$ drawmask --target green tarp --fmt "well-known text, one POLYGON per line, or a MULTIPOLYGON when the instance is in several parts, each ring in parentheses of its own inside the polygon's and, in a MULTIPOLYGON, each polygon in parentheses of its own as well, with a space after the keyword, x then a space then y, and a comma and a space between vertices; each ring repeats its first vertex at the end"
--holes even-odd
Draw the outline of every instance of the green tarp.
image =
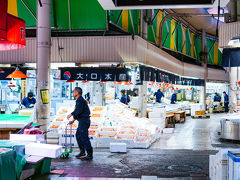
POLYGON ((17 155, 15 151, 14 150, 1 154, 0 155, 0 180, 16 180, 17 175, 16 168, 16 159, 17 155))

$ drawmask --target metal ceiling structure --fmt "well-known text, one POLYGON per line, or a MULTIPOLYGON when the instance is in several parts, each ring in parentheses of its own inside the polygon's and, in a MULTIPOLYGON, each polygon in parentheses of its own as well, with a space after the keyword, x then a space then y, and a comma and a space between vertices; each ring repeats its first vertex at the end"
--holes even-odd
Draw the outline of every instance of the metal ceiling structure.
MULTIPOLYGON (((203 17, 196 16, 193 16, 189 17, 182 17, 186 22, 197 30, 201 30, 203 29, 209 34, 216 36, 217 20, 217 19, 213 17, 201 16, 203 17)), ((172 9, 173 12, 178 13, 195 14, 208 14, 207 10, 202 8, 200 9, 172 9)), ((221 24, 222 24, 222 22, 218 22, 221 24)))
MULTIPOLYGON (((167 9, 186 8, 209 8, 218 7, 218 1, 216 0, 166 0, 162 1, 156 0, 127 0, 129 1, 123 0, 98 0, 98 1, 105 10, 113 10, 132 9, 167 9)), ((221 7, 225 7, 229 1, 230 0, 221 0, 221 7)))
MULTIPOLYGON (((62 36, 93 36, 126 35, 132 34, 132 36, 136 35, 140 35, 141 27, 140 29, 141 20, 140 16, 141 12, 139 8, 135 10, 104 10, 99 3, 102 0, 89 0, 85 1, 81 0, 52 0, 51 15, 51 20, 52 32, 55 33, 55 37, 62 36)), ((207 38, 207 44, 209 51, 209 55, 208 64, 221 65, 221 53, 218 49, 217 37, 214 37, 216 29, 216 19, 209 17, 196 17, 192 16, 189 18, 172 18, 168 20, 163 27, 163 48, 168 52, 181 60, 187 61, 191 63, 200 63, 201 39, 200 41, 201 34, 198 30, 205 29, 208 34, 213 35, 207 38)), ((9 0, 9 5, 8 12, 25 20, 27 29, 28 27, 27 36, 31 33, 30 37, 35 37, 36 21, 36 1, 28 0, 9 0)), ((180 13, 184 11, 186 13, 199 13, 207 14, 206 9, 174 9, 173 11, 167 10, 156 9, 151 11, 150 20, 148 21, 147 40, 157 46, 159 46, 159 26, 162 19, 169 13, 175 12, 180 13)), ((221 5, 225 6, 228 1, 226 0, 221 0, 221 5)), ((206 7, 216 7, 216 0, 213 5, 203 6, 206 7)), ((177 8, 181 6, 170 6, 177 8)), ((190 7, 185 5, 185 8, 191 8, 190 7)))

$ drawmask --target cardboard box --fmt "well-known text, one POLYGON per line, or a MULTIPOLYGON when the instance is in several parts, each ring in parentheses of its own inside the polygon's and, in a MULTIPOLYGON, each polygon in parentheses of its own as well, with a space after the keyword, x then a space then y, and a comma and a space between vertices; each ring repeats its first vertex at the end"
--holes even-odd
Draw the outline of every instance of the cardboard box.
POLYGON ((127 151, 127 144, 125 143, 110 143, 110 152, 114 153, 118 153, 118 152, 122 153, 126 153, 127 151))
POLYGON ((25 154, 28 155, 42 156, 43 157, 55 158, 59 157, 62 153, 62 147, 58 145, 43 144, 37 143, 31 143, 26 145, 25 146, 25 154))

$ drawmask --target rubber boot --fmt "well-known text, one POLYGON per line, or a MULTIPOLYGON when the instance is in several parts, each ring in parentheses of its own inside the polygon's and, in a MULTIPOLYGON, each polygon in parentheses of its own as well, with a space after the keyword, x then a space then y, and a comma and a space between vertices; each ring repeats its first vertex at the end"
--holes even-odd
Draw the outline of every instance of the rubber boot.
POLYGON ((79 159, 84 160, 92 160, 93 158, 93 149, 92 148, 88 150, 87 151, 87 156, 82 157, 79 159))
POLYGON ((86 155, 84 147, 80 147, 80 153, 74 157, 78 158, 85 157, 86 155))

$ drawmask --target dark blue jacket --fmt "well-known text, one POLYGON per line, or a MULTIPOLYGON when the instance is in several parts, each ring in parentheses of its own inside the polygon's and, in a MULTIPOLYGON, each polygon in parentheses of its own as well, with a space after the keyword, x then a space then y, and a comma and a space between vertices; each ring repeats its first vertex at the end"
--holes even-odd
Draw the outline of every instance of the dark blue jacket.
POLYGON ((24 97, 26 98, 23 98, 22 103, 25 107, 30 108, 28 107, 32 104, 35 104, 36 103, 36 99, 34 97, 31 99, 28 98, 28 97, 24 97))
POLYGON ((229 102, 229 97, 226 93, 224 97, 224 102, 229 102))
POLYGON ((171 99, 171 104, 175 104, 177 100, 177 95, 176 94, 172 94, 171 99))
POLYGON ((74 119, 78 120, 80 123, 80 119, 82 122, 82 119, 86 119, 89 120, 90 118, 90 110, 86 100, 81 96, 76 100, 76 104, 75 109, 71 114, 72 114, 74 119))
POLYGON ((215 95, 214 98, 214 102, 220 102, 221 100, 221 96, 217 95, 215 95))
POLYGON ((120 99, 121 103, 128 105, 129 101, 130 103, 130 98, 126 95, 122 95, 121 100, 120 99))
POLYGON ((154 96, 156 96, 156 102, 162 103, 161 102, 161 98, 165 96, 164 95, 161 91, 156 91, 158 92, 155 92, 154 96))

